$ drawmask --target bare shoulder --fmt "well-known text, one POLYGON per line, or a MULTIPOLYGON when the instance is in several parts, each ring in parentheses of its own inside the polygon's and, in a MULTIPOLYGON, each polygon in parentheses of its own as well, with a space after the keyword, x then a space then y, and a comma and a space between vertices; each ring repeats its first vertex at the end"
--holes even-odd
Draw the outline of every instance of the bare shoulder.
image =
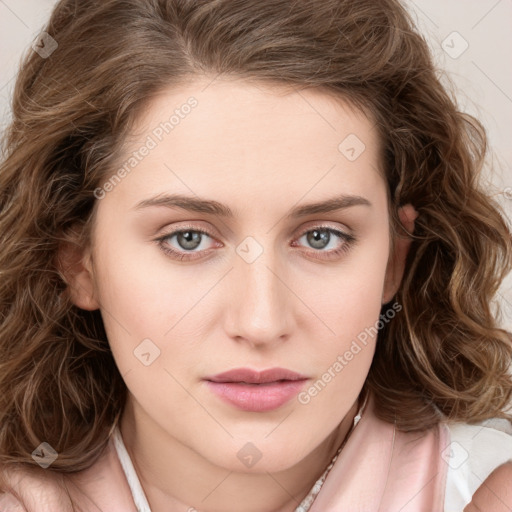
POLYGON ((62 476, 51 471, 35 468, 20 466, 0 466, 0 512, 71 512, 72 508, 62 476))
POLYGON ((495 469, 480 486, 474 494, 470 503, 464 508, 464 512, 510 512, 512 509, 512 460, 495 469))
POLYGON ((62 473, 55 470, 41 468, 37 466, 18 466, 6 468, 0 465, 0 512, 96 512, 100 510, 111 512, 138 512, 132 497, 130 488, 119 460, 113 442, 109 442, 106 448, 98 458, 87 468, 76 472, 62 473))

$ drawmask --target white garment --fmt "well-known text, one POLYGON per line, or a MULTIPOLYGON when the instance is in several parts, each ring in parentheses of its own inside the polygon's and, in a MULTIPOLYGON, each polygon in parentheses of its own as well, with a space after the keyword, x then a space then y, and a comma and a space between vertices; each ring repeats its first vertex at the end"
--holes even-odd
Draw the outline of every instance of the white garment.
POLYGON ((483 421, 477 425, 471 425, 464 423, 456 423, 448 424, 451 438, 450 449, 445 451, 443 455, 448 464, 448 469, 445 496, 445 505, 444 512, 462 512, 464 508, 471 500, 473 494, 494 469, 508 461, 512 461, 512 428, 509 422, 499 419, 483 421))
MULTIPOLYGON (((450 442, 447 449, 443 451, 442 456, 448 465, 445 497, 444 512, 463 512, 464 507, 470 502, 473 494, 494 469, 508 461, 512 461, 512 428, 506 420, 489 420, 476 425, 471 425, 464 423, 453 423, 447 424, 450 432, 450 442)), ((125 473, 138 512, 151 512, 148 502, 121 436, 120 430, 116 427, 113 438, 119 459, 125 473)))
POLYGON ((152 512, 135 470, 133 464, 124 444, 119 428, 116 426, 113 435, 114 444, 122 467, 126 476, 129 486, 131 490, 133 499, 138 512, 152 512))

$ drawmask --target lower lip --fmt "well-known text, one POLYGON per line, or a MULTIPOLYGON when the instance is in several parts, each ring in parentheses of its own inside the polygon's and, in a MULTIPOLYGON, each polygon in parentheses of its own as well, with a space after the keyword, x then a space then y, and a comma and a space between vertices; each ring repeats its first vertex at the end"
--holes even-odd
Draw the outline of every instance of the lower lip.
POLYGON ((271 411, 282 406, 298 394, 303 387, 307 379, 302 380, 273 382, 264 384, 255 384, 206 381, 210 389, 219 397, 229 403, 244 411, 259 412, 271 411))

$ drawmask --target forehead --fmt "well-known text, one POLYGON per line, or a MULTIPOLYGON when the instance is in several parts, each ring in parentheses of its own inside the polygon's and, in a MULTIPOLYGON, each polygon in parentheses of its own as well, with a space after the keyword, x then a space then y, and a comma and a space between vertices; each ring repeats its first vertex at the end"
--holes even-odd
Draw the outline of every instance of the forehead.
POLYGON ((314 200, 336 191, 367 196, 382 194, 384 184, 380 170, 380 142, 373 121, 346 100, 320 89, 300 90, 289 86, 249 82, 237 79, 214 79, 208 77, 163 90, 147 104, 124 148, 124 164, 132 157, 133 168, 112 195, 132 203, 149 193, 180 192, 211 198, 213 189, 221 202, 233 204, 238 197, 249 200, 267 197, 273 202, 283 200, 292 203, 307 195, 305 199, 314 200), (135 162, 132 156, 145 145, 152 148, 135 162))
POLYGON ((323 88, 301 89, 297 86, 277 83, 267 83, 234 78, 202 77, 181 85, 163 89, 149 101, 136 124, 135 131, 154 129, 172 118, 174 113, 179 114, 179 119, 174 116, 171 138, 176 140, 187 125, 193 125, 195 133, 203 136, 201 140, 202 145, 195 148, 200 151, 208 141, 224 137, 224 144, 232 148, 237 144, 244 147, 264 141, 282 149, 288 140, 311 139, 309 147, 321 141, 337 149, 337 145, 349 132, 358 135, 371 145, 376 145, 379 141, 374 129, 374 121, 359 109, 347 98, 323 88), (186 104, 192 97, 197 104, 190 113, 186 104), (287 139, 273 137, 279 129, 287 139), (179 111, 183 108, 187 111, 184 115, 179 111), (185 118, 190 118, 186 123, 181 123, 185 118))

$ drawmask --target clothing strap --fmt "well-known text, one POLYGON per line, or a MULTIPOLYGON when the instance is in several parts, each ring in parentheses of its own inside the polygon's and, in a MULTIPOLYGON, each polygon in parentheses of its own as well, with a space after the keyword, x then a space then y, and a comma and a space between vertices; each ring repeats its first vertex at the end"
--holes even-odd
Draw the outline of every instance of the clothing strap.
POLYGON ((132 494, 133 499, 138 512, 151 512, 151 511, 148 501, 136 472, 125 446, 118 426, 116 427, 113 434, 113 440, 118 456, 132 494))

